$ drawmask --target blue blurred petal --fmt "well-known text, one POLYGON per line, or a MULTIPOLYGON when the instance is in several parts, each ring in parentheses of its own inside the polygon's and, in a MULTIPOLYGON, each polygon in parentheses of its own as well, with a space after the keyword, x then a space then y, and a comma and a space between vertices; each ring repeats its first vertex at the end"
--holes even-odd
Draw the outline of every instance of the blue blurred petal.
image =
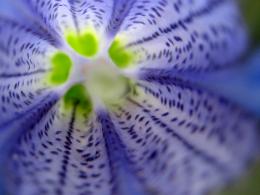
POLYGON ((237 68, 231 68, 224 71, 213 72, 203 75, 194 75, 192 80, 214 92, 219 94, 229 99, 253 113, 257 114, 260 118, 260 51, 256 51, 252 56, 243 63, 244 64, 237 68))
POLYGON ((4 13, 9 13, 12 8, 12 7, 9 6, 11 5, 7 4, 9 3, 4 0, 0 0, 1 9, 0 7, 2 15, 4 13))
POLYGON ((18 11, 17 10, 13 5, 12 0, 0 0, 0 15, 3 16, 7 16, 11 18, 15 18, 16 20, 18 19, 19 21, 19 17, 16 17, 19 15, 20 16, 18 11))

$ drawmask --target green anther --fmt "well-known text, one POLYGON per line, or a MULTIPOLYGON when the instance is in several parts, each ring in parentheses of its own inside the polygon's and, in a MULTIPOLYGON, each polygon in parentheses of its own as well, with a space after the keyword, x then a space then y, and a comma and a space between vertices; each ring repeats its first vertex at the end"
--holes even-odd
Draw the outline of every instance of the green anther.
POLYGON ((76 84, 70 88, 64 96, 65 109, 66 108, 70 108, 75 105, 77 105, 80 110, 85 113, 89 114, 92 110, 92 105, 89 94, 83 84, 76 84))
POLYGON ((51 84, 58 85, 62 84, 66 82, 69 76, 72 65, 72 62, 68 55, 64 54, 66 53, 58 52, 51 58, 52 70, 49 76, 49 80, 51 84))
POLYGON ((90 31, 88 31, 79 35, 72 33, 70 33, 67 37, 67 41, 72 48, 80 54, 87 57, 91 57, 95 56, 98 52, 99 48, 99 42, 97 36, 94 32, 90 31))
POLYGON ((130 51, 127 51, 124 47, 123 49, 122 44, 120 40, 116 39, 114 41, 109 49, 109 54, 113 62, 120 68, 126 68, 130 66, 133 61, 134 56, 133 55, 130 51))

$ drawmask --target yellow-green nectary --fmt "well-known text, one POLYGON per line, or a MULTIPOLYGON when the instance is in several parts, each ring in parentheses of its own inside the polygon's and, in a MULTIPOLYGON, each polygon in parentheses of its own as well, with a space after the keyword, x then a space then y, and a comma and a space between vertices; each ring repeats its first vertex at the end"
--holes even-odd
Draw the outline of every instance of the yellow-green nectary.
POLYGON ((67 41, 70 46, 77 52, 82 55, 86 57, 92 57, 96 55, 98 53, 99 49, 99 40, 97 35, 94 31, 90 31, 90 30, 81 34, 71 33, 70 32, 67 36, 67 41))
POLYGON ((49 82, 54 85, 59 85, 65 83, 68 79, 69 78, 72 66, 72 61, 68 55, 62 52, 58 52, 54 54, 51 59, 52 70, 49 76, 49 82))

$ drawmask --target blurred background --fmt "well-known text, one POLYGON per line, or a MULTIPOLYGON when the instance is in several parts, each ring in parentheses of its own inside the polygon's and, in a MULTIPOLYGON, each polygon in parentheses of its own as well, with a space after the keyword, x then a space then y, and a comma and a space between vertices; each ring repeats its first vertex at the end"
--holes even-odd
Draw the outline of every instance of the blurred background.
MULTIPOLYGON (((245 20, 250 36, 250 44, 247 52, 242 60, 241 60, 239 65, 233 68, 218 73, 210 74, 204 78, 197 81, 202 83, 211 90, 213 90, 222 95, 230 99, 258 118, 259 122, 259 134, 260 132, 260 0, 236 0, 239 4, 245 20)), ((210 193, 210 195, 260 195, 260 154, 257 160, 249 163, 249 170, 244 172, 241 177, 231 184, 229 184, 223 191, 223 189, 216 192, 210 193)), ((12 17, 12 14, 17 13, 15 10, 10 11, 10 7, 8 5, 9 0, 0 0, 0 13, 12 17)))

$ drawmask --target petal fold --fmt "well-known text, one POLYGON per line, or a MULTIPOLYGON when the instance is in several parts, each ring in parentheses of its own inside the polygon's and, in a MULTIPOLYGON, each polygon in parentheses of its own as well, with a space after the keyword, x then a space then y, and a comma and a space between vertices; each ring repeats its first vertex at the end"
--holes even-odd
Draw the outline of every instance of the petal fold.
POLYGON ((141 182, 139 178, 135 175, 135 170, 133 165, 127 154, 126 150, 128 149, 126 143, 122 142, 118 134, 120 130, 116 128, 108 113, 103 111, 98 114, 98 118, 100 122, 103 134, 104 139, 106 144, 106 148, 109 159, 111 173, 113 186, 112 190, 112 194, 116 194, 120 195, 122 194, 127 195, 131 195, 133 194, 138 195, 142 195, 146 194, 144 187, 141 182))
POLYGON ((10 184, 5 179, 5 174, 7 162, 7 160, 10 156, 14 147, 22 135, 26 134, 27 129, 33 128, 38 122, 38 121, 42 120, 49 111, 57 101, 59 97, 57 94, 52 93, 47 96, 42 100, 40 104, 36 105, 25 113, 16 118, 15 121, 12 121, 6 124, 1 124, 0 127, 1 136, 0 139, 0 150, 1 154, 0 161, 0 191, 3 195, 7 193, 7 189, 10 184))

